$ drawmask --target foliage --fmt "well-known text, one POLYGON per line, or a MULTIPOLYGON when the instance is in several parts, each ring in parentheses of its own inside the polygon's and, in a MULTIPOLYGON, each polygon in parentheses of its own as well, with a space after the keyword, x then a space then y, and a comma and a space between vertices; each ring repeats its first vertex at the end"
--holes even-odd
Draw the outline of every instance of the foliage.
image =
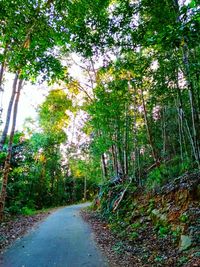
POLYGON ((182 214, 179 218, 180 222, 187 223, 189 220, 189 218, 187 214, 182 214))
POLYGON ((117 242, 112 248, 116 253, 120 254, 124 252, 123 245, 123 243, 121 242, 117 242))

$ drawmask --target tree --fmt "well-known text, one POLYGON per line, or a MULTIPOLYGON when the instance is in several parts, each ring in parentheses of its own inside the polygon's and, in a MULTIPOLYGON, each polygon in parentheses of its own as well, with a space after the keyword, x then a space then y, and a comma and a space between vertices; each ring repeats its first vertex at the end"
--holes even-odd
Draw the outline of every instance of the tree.
POLYGON ((52 1, 48 1, 44 3, 39 3, 36 6, 28 1, 18 1, 10 6, 6 1, 3 1, 2 6, 2 11, 4 15, 1 18, 3 25, 1 28, 2 32, 2 38, 1 42, 5 47, 2 59, 2 70, 4 69, 4 65, 6 65, 8 70, 17 74, 16 75, 13 84, 13 89, 8 108, 6 122, 2 135, 0 143, 0 150, 1 152, 7 136, 12 111, 13 109, 13 120, 11 133, 9 137, 9 145, 7 158, 5 164, 1 191, 0 206, 0 218, 2 215, 5 203, 6 191, 9 169, 12 147, 12 143, 15 129, 17 114, 17 109, 19 101, 20 93, 22 86, 24 80, 35 80, 38 75, 43 75, 43 79, 54 79, 63 74, 61 65, 55 56, 50 55, 49 51, 54 48, 57 41, 57 37, 54 24, 50 23, 52 14, 50 5, 52 1), (13 17, 15 17, 16 21, 13 21, 13 17))

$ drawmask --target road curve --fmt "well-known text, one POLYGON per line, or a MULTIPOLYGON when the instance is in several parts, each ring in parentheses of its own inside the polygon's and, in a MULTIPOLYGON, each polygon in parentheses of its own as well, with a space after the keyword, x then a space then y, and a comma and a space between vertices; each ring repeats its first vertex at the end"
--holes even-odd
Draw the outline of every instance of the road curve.
POLYGON ((105 267, 109 266, 107 262, 94 242, 93 235, 89 227, 82 219, 79 214, 80 209, 90 204, 81 204, 79 205, 74 205, 59 209, 46 218, 37 228, 31 231, 21 239, 16 241, 1 257, 0 266, 3 267, 105 267))

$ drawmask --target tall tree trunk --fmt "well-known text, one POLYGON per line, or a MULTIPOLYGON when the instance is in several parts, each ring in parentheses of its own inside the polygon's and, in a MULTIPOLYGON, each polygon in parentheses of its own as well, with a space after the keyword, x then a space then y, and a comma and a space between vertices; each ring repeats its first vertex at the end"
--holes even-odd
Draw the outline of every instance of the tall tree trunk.
POLYGON ((144 116, 145 124, 147 132, 147 135, 150 147, 151 147, 152 153, 153 158, 156 165, 157 166, 161 165, 160 164, 159 160, 157 156, 156 150, 154 146, 153 139, 150 129, 148 120, 147 115, 146 105, 145 102, 143 92, 143 90, 141 90, 142 103, 144 112, 144 116))
POLYGON ((128 133, 129 125, 128 110, 127 110, 128 108, 126 104, 125 111, 125 126, 124 141, 124 172, 125 176, 128 176, 129 170, 128 161, 129 145, 128 138, 129 134, 128 133))
POLYGON ((0 91, 3 91, 2 85, 4 70, 4 63, 3 61, 1 66, 0 73, 0 91))
POLYGON ((180 116, 179 108, 178 110, 177 108, 178 114, 178 118, 179 134, 179 140, 180 150, 180 154, 182 165, 184 161, 183 156, 183 142, 182 138, 183 140, 182 135, 183 129, 182 120, 182 116, 180 116))
MULTIPOLYGON (((12 111, 13 106, 16 92, 18 80, 18 74, 16 74, 13 82, 12 94, 11 95, 8 107, 7 112, 6 122, 3 130, 0 142, 0 152, 1 152, 5 143, 7 136, 10 123, 10 122, 12 111)), ((21 79, 19 82, 20 85, 21 81, 21 79)))
POLYGON ((6 55, 8 50, 8 42, 5 46, 5 48, 3 54, 3 60, 1 64, 0 75, 0 91, 3 90, 2 86, 5 69, 6 61, 5 57, 6 59, 6 55))
POLYGON ((15 100, 14 103, 13 115, 12 126, 10 135, 9 139, 8 150, 6 159, 3 172, 3 178, 1 190, 0 199, 0 221, 2 220, 3 216, 4 209, 5 205, 6 195, 7 189, 8 177, 10 170, 10 163, 12 152, 12 148, 14 135, 15 131, 16 123, 18 108, 19 101, 21 89, 22 89, 23 80, 19 80, 18 87, 15 100))
POLYGON ((138 176, 137 180, 140 187, 142 185, 141 174, 140 159, 140 149, 137 149, 138 151, 137 161, 138 165, 138 176))
POLYGON ((194 90, 190 75, 189 59, 188 52, 188 48, 186 44, 185 44, 182 49, 184 66, 185 66, 185 74, 187 82, 188 92, 190 106, 191 114, 192 129, 193 135, 194 145, 197 157, 197 159, 200 163, 200 150, 198 142, 197 131, 197 125, 199 121, 198 116, 195 111, 195 103, 194 90))
POLYGON ((107 180, 106 179, 108 175, 108 173, 106 163, 104 152, 101 156, 102 167, 103 179, 103 180, 107 180))
POLYGON ((115 145, 113 144, 111 148, 112 150, 112 155, 113 161, 112 159, 113 163, 113 168, 117 177, 118 173, 118 165, 116 151, 115 145))
POLYGON ((163 159, 165 163, 166 153, 166 145, 167 141, 166 138, 167 140, 166 131, 166 118, 165 114, 166 110, 166 106, 163 107, 162 116, 162 129, 163 145, 163 159))
MULTIPOLYGON (((137 149, 138 144, 137 139, 137 117, 138 113, 136 112, 138 112, 137 99, 136 97, 137 93, 136 87, 134 87, 134 108, 133 125, 133 149, 132 153, 134 153, 134 161, 132 158, 133 164, 132 168, 133 174, 133 175, 135 182, 138 182, 137 175, 137 151, 138 147, 137 149)), ((138 156, 140 153, 140 148, 139 151, 138 156)))
MULTIPOLYGON (((199 132, 198 129, 200 121, 197 112, 198 108, 195 99, 193 83, 191 75, 190 62, 189 63, 190 54, 190 50, 188 46, 188 42, 187 38, 184 34, 182 37, 182 43, 183 43, 181 47, 182 56, 182 60, 185 78, 187 83, 188 93, 191 115, 192 131, 191 135, 193 140, 193 146, 195 157, 199 168, 200 166, 200 144, 199 146, 200 141, 200 137, 198 136, 199 132)), ((177 0, 173 0, 174 11, 176 15, 176 19, 178 23, 182 24, 182 22, 180 16, 180 10, 179 1, 177 0)))
POLYGON ((118 164, 119 162, 118 166, 119 172, 121 172, 124 177, 125 172, 124 169, 124 161, 123 148, 122 150, 123 144, 122 146, 123 142, 120 131, 121 130, 120 127, 120 123, 118 119, 117 120, 117 131, 116 136, 117 144, 118 160, 118 164))
MULTIPOLYGON (((181 125, 183 125, 183 121, 184 121, 186 129, 186 132, 188 136, 189 141, 191 145, 192 151, 192 155, 193 153, 196 162, 198 166, 199 169, 200 167, 200 165, 199 160, 195 146, 194 139, 193 139, 191 131, 189 126, 188 121, 185 115, 183 107, 183 103, 181 91, 179 86, 178 75, 177 73, 176 78, 177 93, 178 101, 178 108, 179 114, 181 125)), ((184 132, 182 128, 182 133, 184 132)), ((184 135, 183 133, 183 137, 184 139, 184 135)))

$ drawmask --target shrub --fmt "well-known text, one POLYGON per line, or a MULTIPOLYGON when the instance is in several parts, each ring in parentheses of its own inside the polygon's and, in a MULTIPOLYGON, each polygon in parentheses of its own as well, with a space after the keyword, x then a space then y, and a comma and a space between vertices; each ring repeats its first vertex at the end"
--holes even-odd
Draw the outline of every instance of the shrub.
POLYGON ((35 214, 35 210, 32 209, 27 207, 23 207, 21 210, 21 213, 24 215, 31 215, 35 214))

